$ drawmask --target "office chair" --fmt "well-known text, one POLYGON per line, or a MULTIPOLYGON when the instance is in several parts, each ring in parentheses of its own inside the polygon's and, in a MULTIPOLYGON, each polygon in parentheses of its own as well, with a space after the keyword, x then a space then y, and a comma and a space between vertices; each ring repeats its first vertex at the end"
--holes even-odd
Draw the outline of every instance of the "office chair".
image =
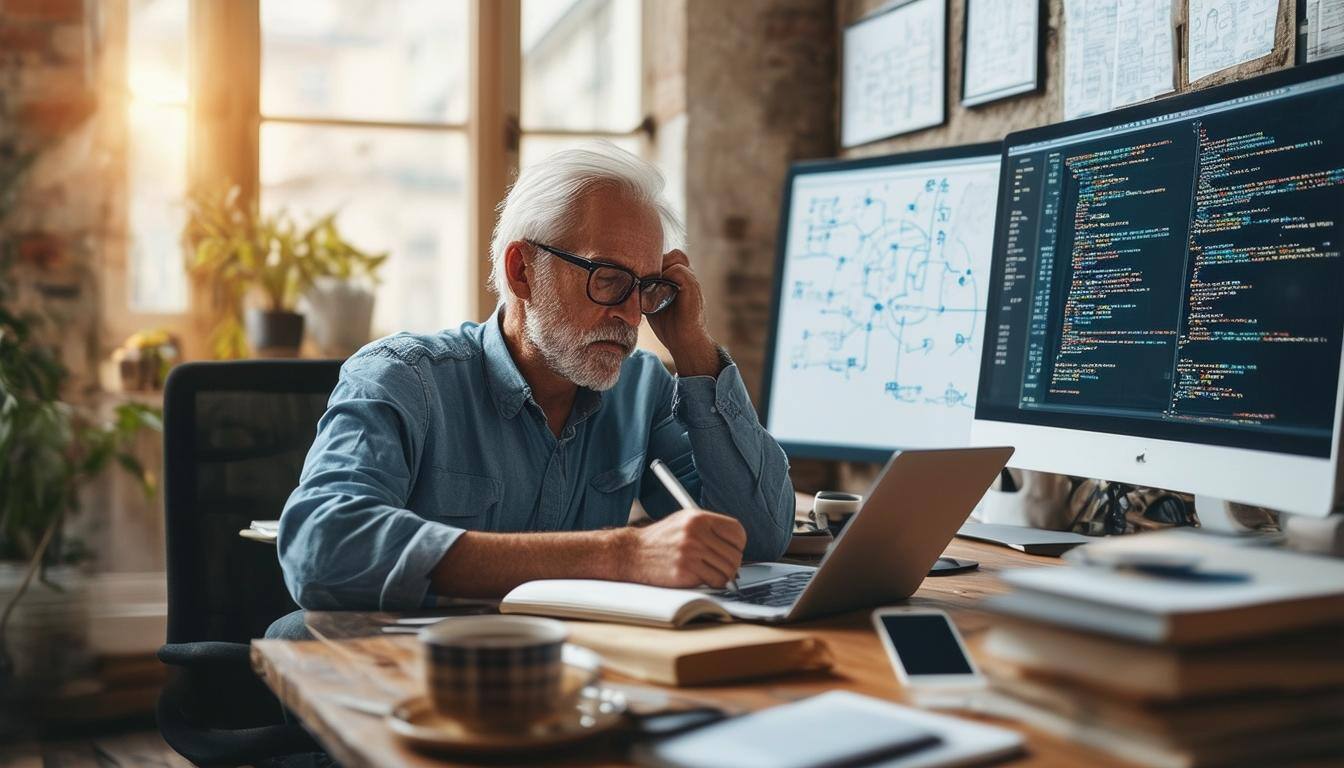
POLYGON ((278 701, 251 670, 249 640, 263 636, 270 622, 297 608, 284 586, 274 546, 238 537, 253 519, 277 519, 296 482, 337 378, 341 361, 252 360, 182 364, 172 371, 165 386, 164 439, 168 609, 167 641, 157 656, 176 673, 161 695, 156 709, 159 726, 165 741, 185 758, 204 766, 270 762, 271 758, 321 749, 296 722, 288 721, 278 701))

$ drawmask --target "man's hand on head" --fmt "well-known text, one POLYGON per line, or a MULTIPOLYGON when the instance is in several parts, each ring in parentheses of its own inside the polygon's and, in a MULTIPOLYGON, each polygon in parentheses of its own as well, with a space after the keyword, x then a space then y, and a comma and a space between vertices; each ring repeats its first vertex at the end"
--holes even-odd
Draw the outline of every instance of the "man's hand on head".
POLYGON ((686 376, 705 375, 716 376, 719 371, 718 349, 706 330, 703 293, 700 284, 690 267, 689 258, 683 251, 675 249, 663 255, 662 277, 679 285, 679 292, 675 301, 663 311, 647 317, 651 328, 673 357, 679 375, 686 376))
POLYGON ((684 509, 646 527, 624 529, 628 548, 624 566, 623 580, 659 586, 685 588, 706 585, 720 589, 736 576, 747 540, 743 525, 734 518, 701 509, 684 509))

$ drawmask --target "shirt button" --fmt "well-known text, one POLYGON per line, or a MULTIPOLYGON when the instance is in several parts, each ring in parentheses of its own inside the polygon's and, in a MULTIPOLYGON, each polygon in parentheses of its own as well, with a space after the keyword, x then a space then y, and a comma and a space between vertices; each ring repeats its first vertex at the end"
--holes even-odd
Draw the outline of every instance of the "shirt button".
POLYGON ((718 413, 718 409, 716 406, 711 406, 710 410, 711 413, 716 414, 718 413))

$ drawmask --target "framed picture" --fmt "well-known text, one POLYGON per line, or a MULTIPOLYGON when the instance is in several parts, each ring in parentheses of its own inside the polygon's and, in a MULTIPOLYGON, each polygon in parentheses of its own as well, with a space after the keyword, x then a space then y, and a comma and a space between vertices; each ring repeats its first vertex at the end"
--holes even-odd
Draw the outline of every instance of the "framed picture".
POLYGON ((945 120, 946 88, 946 25, 948 0, 908 0, 892 5, 847 27, 844 31, 841 106, 841 145, 846 148, 893 136, 942 124, 945 120))
POLYGON ((974 106, 1040 90, 1045 72, 1044 48, 1046 9, 1045 0, 966 0, 966 17, 963 24, 961 102, 962 106, 974 106))

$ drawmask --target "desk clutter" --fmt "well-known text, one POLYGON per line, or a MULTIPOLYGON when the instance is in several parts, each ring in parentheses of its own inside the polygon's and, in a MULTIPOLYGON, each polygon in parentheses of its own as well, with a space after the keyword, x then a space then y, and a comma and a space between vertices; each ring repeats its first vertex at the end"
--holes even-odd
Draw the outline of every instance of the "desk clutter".
POLYGON ((680 630, 512 616, 452 616, 428 625, 420 618, 365 614, 361 631, 359 615, 315 614, 305 620, 319 642, 256 641, 253 662, 272 686, 304 695, 286 700, 296 714, 318 730, 340 728, 342 744, 401 744, 417 755, 397 762, 501 760, 523 761, 569 744, 605 762, 620 762, 623 755, 650 766, 881 766, 907 768, 982 764, 1022 751, 1024 737, 1009 728, 926 712, 850 691, 802 692, 785 697, 756 695, 748 707, 701 684, 748 679, 787 685, 789 673, 822 671, 833 662, 825 641, 808 632, 746 625, 710 625, 680 630), (419 637, 376 633, 380 625, 402 626, 419 626, 419 637), (674 689, 656 688, 627 678, 678 686, 674 689))
POLYGON ((990 711, 1141 764, 1177 768, 1224 765, 1275 765, 1294 757, 1344 752, 1344 562, 1274 550, 1181 531, 1106 540, 1078 550, 1071 567, 1009 571, 1003 577, 1017 591, 988 599, 985 606, 1001 615, 983 639, 979 659, 993 686, 985 701, 990 711))

